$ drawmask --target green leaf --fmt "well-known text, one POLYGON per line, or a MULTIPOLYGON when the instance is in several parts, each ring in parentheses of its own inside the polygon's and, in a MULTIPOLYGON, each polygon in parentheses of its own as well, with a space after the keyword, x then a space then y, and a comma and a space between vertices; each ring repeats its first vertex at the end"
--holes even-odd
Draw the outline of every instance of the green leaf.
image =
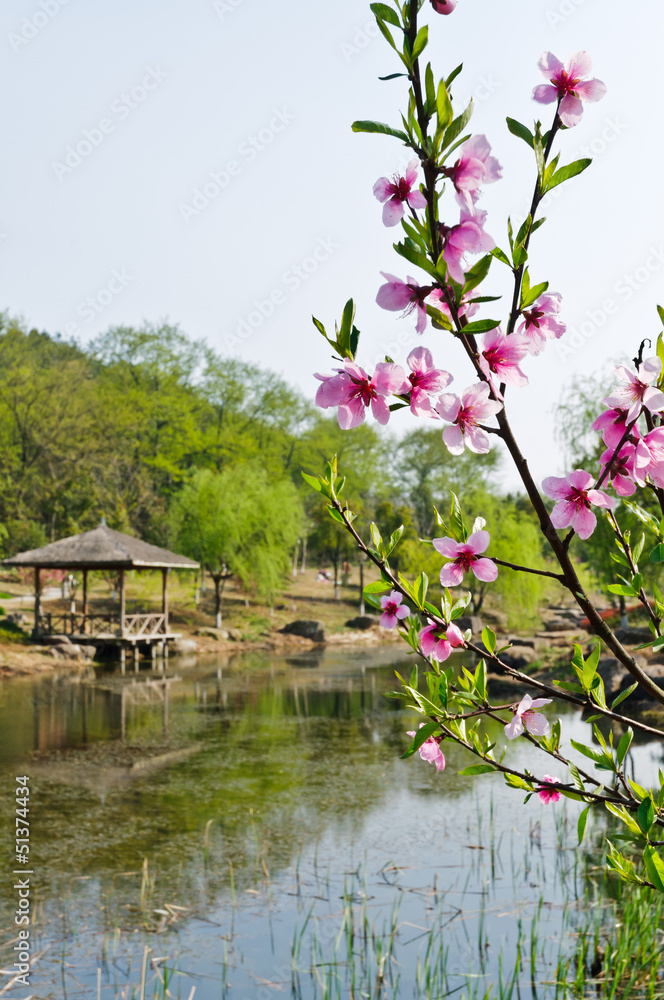
POLYGON ((467 776, 468 775, 476 775, 491 772, 497 770, 493 765, 486 763, 471 765, 458 772, 459 775, 467 776))
POLYGON ((379 29, 387 41, 390 46, 396 51, 397 47, 393 37, 387 26, 382 19, 378 16, 376 16, 376 23, 379 29))
POLYGON ((415 581, 413 587, 416 602, 418 607, 422 608, 424 604, 428 586, 428 577, 425 572, 421 572, 417 579, 415 581))
POLYGON ((383 3, 371 3, 370 8, 375 15, 385 21, 397 27, 401 27, 401 23, 395 10, 383 3))
POLYGON ((504 251, 497 247, 490 251, 491 255, 505 264, 512 270, 512 263, 504 251))
POLYGON ((630 726, 621 738, 616 751, 617 761, 618 765, 621 766, 632 742, 633 736, 633 731, 630 726))
POLYGON ((388 135, 399 139, 408 146, 410 143, 408 136, 405 132, 395 129, 383 123, 372 121, 359 120, 354 122, 351 127, 354 132, 361 132, 388 135))
POLYGON ((640 804, 637 811, 637 821, 644 834, 648 833, 652 826, 655 818, 655 811, 653 801, 649 795, 640 804))
POLYGON ((623 596, 637 596, 638 592, 631 586, 620 584, 607 585, 607 590, 612 593, 623 596))
POLYGON ((522 289, 522 297, 521 308, 522 310, 527 308, 535 302, 549 287, 549 282, 545 281, 530 288, 528 294, 524 297, 522 289))
POLYGON ((383 593, 392 589, 393 585, 390 583, 383 580, 379 580, 368 584, 364 588, 364 594, 376 594, 383 593))
POLYGON ((482 640, 485 647, 492 655, 495 651, 496 645, 496 635, 489 626, 485 626, 482 632, 482 640))
POLYGON ((345 521, 341 513, 337 509, 330 505, 326 505, 330 516, 337 522, 345 525, 345 521))
POLYGON ((664 543, 659 542, 651 551, 649 555, 649 559, 651 563, 659 564, 664 562, 664 543))
POLYGON ((649 879, 660 892, 664 892, 664 863, 656 850, 652 845, 648 844, 644 849, 643 857, 646 870, 649 879))
POLYGON ((465 275, 464 294, 478 286, 486 277, 489 271, 493 258, 490 254, 485 254, 465 275))
POLYGON ((467 539, 467 530, 463 521, 461 506, 455 492, 449 491, 452 497, 452 503, 450 513, 450 529, 457 541, 465 542, 467 539))
POLYGON ((557 170, 546 186, 545 190, 549 191, 560 184, 584 171, 593 161, 589 158, 583 158, 564 166, 557 170))
POLYGON ((448 93, 452 83, 461 72, 463 68, 463 63, 461 63, 449 74, 445 82, 448 93))
POLYGON ((583 841, 585 832, 590 808, 588 805, 579 815, 577 824, 578 840, 579 846, 583 841))
POLYGON ((415 736, 405 753, 401 755, 401 759, 406 759, 414 754, 424 742, 440 728, 440 723, 434 721, 426 723, 420 728, 416 732, 415 736))
POLYGON ((534 148, 534 136, 527 127, 514 119, 507 117, 507 125, 510 132, 524 141, 532 148, 534 148))
POLYGON ((437 131, 442 132, 450 125, 453 119, 453 110, 444 80, 441 80, 438 88, 436 101, 437 119, 437 131))
POLYGON ((585 690, 589 691, 592 685, 592 681, 595 676, 600 656, 601 648, 599 642, 584 662, 581 681, 585 690))
POLYGON ((500 325, 500 320, 485 319, 468 323, 468 324, 462 328, 464 333, 475 334, 483 333, 493 329, 500 325))
POLYGON ((428 26, 425 25, 419 29, 414 42, 411 55, 413 60, 417 59, 424 50, 428 42, 428 26))
POLYGON ((473 111, 473 99, 471 98, 470 102, 462 114, 453 120, 445 132, 441 144, 441 149, 445 149, 452 144, 463 131, 471 118, 473 111))
POLYGON ((319 478, 307 474, 303 472, 300 473, 302 477, 312 488, 318 492, 323 492, 323 487, 319 478))
POLYGON ((404 531, 404 525, 402 524, 391 534, 386 546, 385 553, 385 558, 389 557, 389 556, 396 547, 402 536, 404 531))
POLYGON ((413 246, 410 241, 404 241, 406 242, 393 244, 394 248, 398 254, 425 271, 437 280, 438 276, 436 269, 431 261, 422 253, 413 246))
POLYGON ((636 682, 628 688, 622 692, 615 698, 611 704, 610 708, 612 711, 623 701, 631 694, 635 691, 638 686, 638 682, 636 682))
POLYGON ((611 757, 603 751, 598 751, 579 742, 574 740, 570 740, 571 745, 580 753, 586 757, 592 760, 599 769, 613 771, 615 770, 614 763, 611 757))

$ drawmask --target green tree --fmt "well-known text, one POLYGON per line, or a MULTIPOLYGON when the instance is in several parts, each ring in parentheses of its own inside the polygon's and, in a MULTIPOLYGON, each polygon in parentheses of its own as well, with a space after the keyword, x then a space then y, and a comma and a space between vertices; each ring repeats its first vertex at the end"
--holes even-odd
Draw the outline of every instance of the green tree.
POLYGON ((287 576, 294 546, 302 530, 303 510, 296 489, 287 478, 270 482, 263 470, 250 471, 245 465, 218 473, 206 469, 195 472, 173 501, 170 513, 170 527, 175 544, 185 553, 200 562, 212 576, 215 586, 215 620, 217 627, 221 626, 221 604, 225 581, 231 576, 237 577, 246 589, 270 603, 287 576))

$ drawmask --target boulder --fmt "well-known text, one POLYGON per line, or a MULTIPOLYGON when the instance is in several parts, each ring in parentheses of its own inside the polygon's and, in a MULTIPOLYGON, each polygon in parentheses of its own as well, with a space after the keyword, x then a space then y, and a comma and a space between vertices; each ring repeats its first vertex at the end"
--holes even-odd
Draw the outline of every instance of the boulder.
POLYGON ((197 630, 195 634, 199 636, 213 639, 219 641, 227 641, 229 638, 229 631, 223 628, 205 627, 197 630))
POLYGON ((315 620, 297 620, 288 624, 279 630, 282 634, 289 634, 305 638, 317 643, 325 642, 324 624, 315 620))
MULTIPOLYGON (((633 678, 618 659, 610 655, 602 655, 598 664, 598 673, 604 683, 606 696, 609 701, 619 693, 633 684, 633 678)), ((646 664, 642 658, 634 657, 637 663, 656 683, 660 684, 660 679, 664 674, 664 665, 646 664)), ((638 687, 630 698, 638 699, 639 698, 646 699, 650 696, 638 687)))
POLYGON ((22 627, 30 624, 31 620, 29 616, 21 612, 15 612, 6 615, 5 621, 22 627))
POLYGON ((544 628, 546 632, 557 632, 568 631, 573 627, 569 620, 561 619, 554 619, 544 623, 544 628))
POLYGON ((170 651, 175 655, 191 654, 197 652, 197 644, 193 639, 179 638, 174 640, 170 647, 170 651))
POLYGON ((525 645, 519 645, 498 655, 500 660, 508 666, 514 669, 521 670, 537 661, 539 656, 534 647, 525 645))
POLYGON ((243 634, 241 630, 236 628, 231 628, 227 630, 228 634, 228 639, 235 642, 243 642, 243 634))
POLYGON ((51 646, 72 645, 70 638, 66 635, 49 635, 40 637, 41 644, 51 646))
POLYGON ((367 615, 359 616, 346 621, 345 626, 347 628, 359 630, 367 630, 379 624, 379 619, 377 616, 367 615))
POLYGON ((626 629, 618 628, 615 633, 617 639, 622 643, 628 645, 637 645, 654 640, 654 636, 648 627, 630 627, 626 629))
POLYGON ((481 618, 476 615, 470 615, 456 618, 453 623, 464 633, 469 628, 473 636, 480 636, 484 626, 481 618))
POLYGON ((508 640, 513 646, 524 647, 531 647, 534 649, 536 646, 536 642, 535 638, 525 638, 513 636, 508 636, 508 640))
POLYGON ((506 631, 508 627, 508 617, 506 613, 495 609, 483 609, 482 613, 485 620, 494 630, 506 631))

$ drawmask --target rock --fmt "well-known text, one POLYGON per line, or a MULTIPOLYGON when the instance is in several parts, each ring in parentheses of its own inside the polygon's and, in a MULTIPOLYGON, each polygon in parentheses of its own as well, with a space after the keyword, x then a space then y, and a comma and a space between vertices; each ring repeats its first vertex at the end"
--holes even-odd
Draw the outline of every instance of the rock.
MULTIPOLYGON (((604 682, 606 696, 609 701, 622 691, 629 687, 634 682, 632 676, 618 659, 610 655, 602 655, 599 660, 597 672, 604 682)), ((641 657, 635 657, 636 662, 652 679, 659 683, 659 678, 664 676, 664 665, 646 664, 641 657)), ((639 698, 646 699, 650 696, 638 687, 630 698, 639 698)))
POLYGON ((170 647, 170 651, 175 655, 189 654, 197 652, 197 644, 193 639, 179 638, 174 640, 170 647))
POLYGON ((560 619, 554 619, 544 623, 544 628, 546 632, 558 632, 570 630, 570 623, 568 620, 560 619))
POLYGON ((474 636, 480 636, 483 629, 483 623, 481 618, 476 615, 472 615, 468 616, 463 616, 455 619, 453 623, 464 633, 469 628, 474 636))
POLYGON ((648 627, 631 627, 626 629, 619 628, 615 632, 616 637, 621 643, 629 645, 636 645, 654 640, 654 636, 648 627))
POLYGON ((29 616, 21 612, 6 614, 5 621, 22 627, 30 624, 31 620, 29 616))
POLYGON ((515 669, 521 670, 537 661, 539 657, 534 647, 524 645, 515 647, 500 654, 500 660, 507 665, 515 669))
POLYGON ((323 623, 313 620, 297 620, 288 624, 278 631, 284 634, 289 634, 309 639, 314 642, 320 643, 325 642, 325 635, 323 623))
POLYGON ((94 659, 97 652, 97 647, 92 644, 88 644, 84 645, 79 645, 78 647, 81 652, 84 659, 90 660, 94 659))
POLYGON ((197 630, 195 634, 198 636, 210 638, 219 641, 227 641, 229 638, 229 631, 223 628, 205 627, 197 630))
POLYGON ((345 627, 358 630, 367 630, 379 624, 378 616, 366 615, 356 617, 345 622, 345 627))
POLYGON ((229 640, 236 642, 243 642, 243 635, 242 631, 236 628, 231 628, 227 630, 229 640))
POLYGON ((71 645, 71 641, 68 635, 48 635, 40 637, 40 641, 45 645, 52 646, 71 645))
POLYGON ((483 616, 485 620, 489 625, 497 627, 500 631, 506 631, 508 627, 508 617, 506 613, 496 610, 483 609, 483 616))
POLYGON ((536 640, 533 638, 525 638, 513 636, 508 636, 508 640, 513 646, 526 647, 531 647, 534 649, 536 646, 536 640))

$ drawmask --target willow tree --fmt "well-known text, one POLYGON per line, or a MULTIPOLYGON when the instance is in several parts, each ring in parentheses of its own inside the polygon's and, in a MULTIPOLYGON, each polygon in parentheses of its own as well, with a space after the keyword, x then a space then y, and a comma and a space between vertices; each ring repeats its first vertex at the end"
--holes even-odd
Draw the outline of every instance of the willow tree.
POLYGON ((298 494, 290 479, 270 481, 265 473, 241 466, 218 473, 207 470, 196 471, 171 504, 170 525, 174 543, 186 554, 200 562, 213 578, 215 589, 215 625, 220 628, 222 621, 221 605, 225 581, 231 577, 237 578, 245 589, 271 604, 289 572, 293 549, 301 532, 304 514, 298 494))

